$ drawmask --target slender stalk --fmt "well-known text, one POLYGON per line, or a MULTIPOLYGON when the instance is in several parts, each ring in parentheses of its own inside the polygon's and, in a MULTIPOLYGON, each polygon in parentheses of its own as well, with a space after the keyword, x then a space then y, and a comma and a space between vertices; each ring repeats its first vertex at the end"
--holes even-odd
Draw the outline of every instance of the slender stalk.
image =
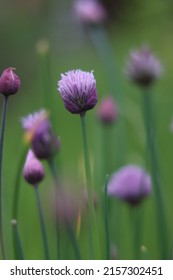
POLYGON ((120 92, 120 86, 119 81, 120 81, 119 77, 118 68, 115 61, 115 55, 107 33, 102 25, 98 25, 96 26, 92 26, 87 28, 89 36, 103 63, 104 67, 105 70, 106 68, 106 72, 110 87, 109 91, 116 96, 117 101, 121 103, 122 99, 122 96, 120 92))
POLYGON ((18 228, 17 220, 12 220, 11 222, 13 230, 14 250, 15 256, 15 260, 24 260, 23 248, 22 245, 20 236, 18 228))
POLYGON ((40 221, 42 235, 44 247, 45 255, 45 259, 49 260, 50 259, 49 256, 48 242, 46 232, 45 223, 44 219, 43 212, 40 199, 39 193, 38 186, 34 186, 35 194, 38 208, 40 221))
POLYGON ((98 241, 98 236, 96 220, 94 204, 93 196, 92 181, 90 165, 89 155, 87 138, 86 129, 85 118, 85 114, 83 115, 81 115, 81 119, 82 133, 83 140, 84 158, 85 165, 86 183, 88 195, 88 200, 89 214, 89 218, 90 228, 92 236, 92 245, 91 243, 92 248, 95 248, 95 257, 98 259, 100 258, 100 253, 98 241))
MULTIPOLYGON (((58 175, 56 166, 55 161, 55 159, 54 158, 50 158, 48 161, 49 168, 53 178, 55 186, 55 196, 57 196, 58 189, 60 188, 59 183, 58 175)), ((60 235, 60 230, 58 222, 57 222, 56 226, 57 242, 57 259, 60 260, 61 256, 60 235)))
POLYGON ((72 225, 67 225, 67 231, 69 235, 74 251, 75 255, 77 260, 81 260, 82 259, 79 246, 78 242, 76 238, 76 234, 75 233, 72 225))
POLYGON ((12 209, 12 213, 13 237, 13 243, 15 259, 24 259, 23 255, 23 251, 19 233, 17 219, 18 221, 18 209, 19 205, 20 187, 21 175, 28 148, 29 147, 24 147, 24 149, 21 156, 16 174, 16 177, 14 183, 14 191, 12 209), (13 223, 13 221, 16 221, 16 223, 13 223))
POLYGON ((140 248, 141 244, 141 240, 142 226, 142 220, 141 211, 140 206, 138 206, 133 209, 131 210, 133 210, 134 222, 134 243, 133 241, 134 245, 134 259, 136 260, 140 260, 141 256, 140 248))
POLYGON ((159 246, 161 246, 162 259, 166 259, 167 257, 167 228, 165 212, 164 201, 161 184, 159 170, 159 165, 157 155, 153 125, 151 97, 151 92, 149 92, 149 88, 145 88, 143 92, 143 101, 144 111, 145 123, 148 141, 149 151, 150 149, 151 164, 153 181, 155 189, 156 199, 157 216, 158 222, 158 233, 160 238, 159 242, 159 246))
POLYGON ((106 175, 105 186, 104 194, 105 198, 105 202, 104 200, 105 206, 105 228, 106 244, 106 259, 108 259, 109 261, 110 257, 110 241, 109 226, 108 210, 108 200, 107 189, 108 177, 110 176, 106 175))
POLYGON ((40 78, 41 89, 43 93, 43 100, 44 106, 46 106, 51 113, 51 117, 53 125, 53 126, 57 124, 57 119, 55 113, 56 112, 54 98, 54 94, 48 94, 54 92, 54 88, 52 85, 52 79, 51 62, 51 58, 49 41, 45 40, 38 42, 37 50, 38 58, 38 63, 40 78))
POLYGON ((12 218, 16 220, 18 220, 18 210, 19 204, 20 188, 20 184, 22 171, 26 156, 27 150, 28 152, 28 148, 27 146, 23 149, 21 157, 19 161, 19 164, 17 169, 16 176, 14 183, 14 193, 13 197, 12 214, 12 218))
POLYGON ((54 180, 55 186, 58 187, 59 183, 58 185, 59 182, 57 170, 55 162, 55 159, 54 158, 50 158, 48 161, 49 168, 51 173, 54 180))
MULTIPOLYGON (((118 70, 117 60, 115 56, 115 52, 114 51, 108 35, 103 25, 99 24, 101 25, 93 26, 88 26, 87 30, 90 38, 101 60, 107 76, 108 83, 110 87, 109 90, 112 96, 114 96, 115 100, 118 104, 119 112, 123 111, 124 104, 122 88, 121 87, 120 81, 121 79, 120 74, 118 70)), ((116 141, 117 145, 116 154, 116 163, 117 167, 121 166, 123 163, 126 156, 126 146, 125 139, 127 139, 126 135, 125 124, 123 117, 122 115, 121 117, 116 125, 116 141)))
POLYGON ((4 96, 3 99, 3 103, 2 120, 1 126, 0 141, 0 244, 2 253, 2 257, 5 261, 6 257, 5 243, 4 236, 3 217, 2 196, 2 170, 3 152, 3 145, 4 141, 5 127, 6 116, 7 108, 8 96, 4 96))

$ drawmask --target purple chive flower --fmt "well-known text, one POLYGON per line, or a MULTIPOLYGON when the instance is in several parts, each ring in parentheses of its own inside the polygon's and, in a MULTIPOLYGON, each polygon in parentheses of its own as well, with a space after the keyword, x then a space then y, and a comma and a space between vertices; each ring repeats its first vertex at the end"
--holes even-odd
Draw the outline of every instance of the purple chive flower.
POLYGON ((117 121, 118 117, 118 109, 116 104, 113 98, 111 97, 105 97, 100 104, 97 111, 97 116, 100 122, 104 124, 111 124, 116 121, 117 121))
POLYGON ((142 46, 141 50, 131 52, 129 60, 127 63, 126 72, 127 75, 131 81, 142 86, 150 86, 155 80, 159 78, 163 70, 160 62, 151 52, 148 48, 142 46))
POLYGON ((15 68, 11 67, 3 71, 3 72, 0 78, 0 93, 6 96, 12 95, 16 93, 19 89, 21 85, 21 83, 20 79, 14 72, 15 68))
POLYGON ((26 181, 30 184, 34 186, 35 186, 42 181, 45 175, 45 173, 44 168, 42 164, 36 157, 32 150, 29 150, 24 167, 23 171, 23 175, 26 181))
POLYGON ((88 24, 96 24, 101 23, 105 20, 107 16, 106 12, 104 8, 100 2, 96 0, 76 0, 74 3, 74 8, 76 15, 79 19, 82 22, 88 24))
POLYGON ((41 110, 41 111, 31 114, 26 117, 22 118, 22 125, 24 129, 26 132, 25 137, 27 141, 31 142, 33 152, 34 152, 36 156, 40 159, 48 159, 55 155, 59 150, 60 146, 60 140, 54 135, 52 131, 52 127, 48 117, 48 114, 46 110, 41 110))
POLYGON ((107 189, 108 195, 113 196, 114 196, 120 199, 128 202, 132 205, 135 205, 139 203, 142 199, 150 194, 151 190, 151 179, 149 175, 141 168, 137 166, 133 165, 127 165, 115 173, 113 174, 108 183, 108 187, 107 189))
POLYGON ((65 106, 67 110, 74 114, 79 114, 83 115, 88 110, 92 109, 96 105, 97 101, 97 97, 96 82, 94 77, 93 72, 87 72, 80 70, 71 70, 73 71, 69 71, 65 74, 61 74, 61 79, 58 83, 58 89, 59 91, 65 106))

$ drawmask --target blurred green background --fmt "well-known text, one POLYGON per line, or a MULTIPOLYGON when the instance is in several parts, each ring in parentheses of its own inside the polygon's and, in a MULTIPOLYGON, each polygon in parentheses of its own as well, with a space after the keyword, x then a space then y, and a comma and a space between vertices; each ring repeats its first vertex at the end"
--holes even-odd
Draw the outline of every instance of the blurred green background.
MULTIPOLYGON (((93 70, 97 81, 99 100, 106 94, 110 94, 109 89, 109 81, 106 75, 104 66, 101 61, 86 32, 76 20, 72 9, 73 1, 67 0, 8 0, 0 2, 0 72, 10 66, 16 67, 16 73, 21 77, 22 85, 20 92, 10 98, 5 139, 5 145, 3 171, 3 194, 4 198, 3 205, 5 215, 5 226, 6 240, 9 258, 13 259, 11 225, 12 200, 14 188, 14 179, 23 147, 23 133, 20 122, 21 117, 46 106, 44 96, 44 82, 41 77, 41 57, 37 52, 38 41, 44 39, 49 42, 50 54, 51 83, 47 94, 54 106, 54 129, 61 139, 62 145, 58 161, 62 175, 77 184, 82 184, 83 178, 83 168, 81 168, 82 150, 82 143, 79 117, 68 113, 64 108, 56 89, 60 74, 71 69, 93 70)), ((154 108, 157 119, 157 139, 164 191, 169 232, 169 238, 170 252, 173 232, 173 222, 172 218, 173 206, 173 174, 172 170, 173 162, 172 146, 173 136, 170 131, 170 124, 173 113, 173 97, 172 93, 173 85, 172 73, 173 65, 173 38, 172 34, 173 26, 173 4, 171 0, 109 1, 104 0, 110 17, 105 26, 112 44, 119 73, 118 77, 124 100, 123 112, 125 129, 128 136, 124 140, 126 148, 125 163, 135 163, 145 165, 145 135, 141 107, 141 101, 139 89, 130 84, 124 74, 124 65, 130 50, 138 48, 144 43, 148 44, 164 65, 164 75, 154 88, 154 108)), ((19 212, 19 226, 25 253, 27 259, 39 259, 43 257, 42 241, 40 235, 40 228, 34 194, 32 189, 22 178, 19 212)), ((127 259, 133 258, 132 241, 132 225, 128 207, 122 203, 116 202, 121 210, 118 214, 113 205, 110 220, 113 229, 111 239, 115 246, 117 241, 115 232, 119 232, 123 237, 121 249, 118 253, 118 258, 127 259)), ((150 259, 158 259, 157 237, 158 233, 155 218, 153 196, 144 202, 145 213, 143 222, 144 228, 143 243, 148 249, 150 259)), ((96 109, 87 114, 88 135, 92 158, 99 167, 101 159, 101 130, 96 119, 96 109)), ((40 189, 47 221, 47 225, 52 252, 52 258, 55 258, 54 239, 55 235, 50 218, 49 204, 47 198, 53 183, 46 165, 47 176, 40 189)), ((95 183, 98 195, 102 196, 103 187, 99 179, 99 168, 95 167, 95 183)), ((100 227, 102 227, 102 210, 99 211, 100 227)), ((116 151, 116 139, 112 141, 112 149, 116 151)), ((81 239, 81 244, 85 248, 85 238, 81 239)), ((74 258, 73 254, 69 253, 66 258, 74 258)), ((99 238, 104 240, 103 233, 99 238)))

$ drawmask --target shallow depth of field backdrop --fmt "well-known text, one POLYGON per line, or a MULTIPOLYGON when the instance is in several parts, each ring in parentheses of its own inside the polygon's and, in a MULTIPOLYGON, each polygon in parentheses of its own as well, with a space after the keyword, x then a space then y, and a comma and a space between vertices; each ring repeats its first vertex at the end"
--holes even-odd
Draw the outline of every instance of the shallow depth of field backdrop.
MULTIPOLYGON (((110 87, 105 68, 98 55, 90 39, 73 15, 72 0, 32 0, 28 1, 20 0, 7 0, 0 3, 0 72, 10 66, 16 67, 16 73, 20 76, 22 83, 21 90, 9 100, 8 114, 5 139, 3 173, 3 187, 5 222, 5 234, 8 256, 13 260, 11 220, 14 179, 23 147, 23 132, 20 122, 20 118, 30 113, 46 107, 44 100, 43 83, 40 68, 40 57, 37 52, 38 41, 44 39, 49 42, 50 54, 51 83, 47 95, 54 99, 54 111, 56 118, 54 125, 54 130, 61 140, 61 149, 57 158, 62 177, 66 177, 75 184, 83 185, 83 177, 82 140, 79 117, 73 115, 66 111, 57 91, 57 82, 60 78, 60 74, 72 69, 93 70, 96 79, 99 99, 110 92, 110 87)), ((166 210, 168 223, 170 252, 172 246, 171 242, 173 234, 173 221, 172 217, 173 209, 173 136, 170 130, 170 125, 173 113, 173 4, 171 0, 139 0, 126 1, 115 0, 113 1, 105 1, 109 14, 111 10, 110 19, 106 24, 106 29, 110 37, 115 56, 115 61, 124 101, 123 110, 123 120, 125 128, 125 136, 124 140, 125 156, 123 165, 129 163, 134 163, 146 166, 145 135, 141 105, 141 99, 140 90, 129 82, 124 74, 124 65, 130 51, 134 48, 138 49, 143 44, 148 44, 164 66, 164 74, 154 87, 154 108, 157 126, 157 142, 166 203, 166 210)), ((32 189, 22 177, 19 210, 20 232, 26 259, 43 259, 42 239, 40 233, 40 227, 35 199, 32 189)), ((133 253, 131 217, 129 213, 129 208, 123 203, 117 201, 119 212, 112 205, 111 227, 116 227, 123 241, 118 251, 117 259, 133 259, 133 253)), ((144 201, 143 231, 142 242, 149 251, 149 258, 158 259, 158 250, 157 239, 158 235, 152 195, 144 201)), ((87 113, 87 119, 88 137, 92 161, 99 166, 100 162, 101 136, 101 129, 96 118, 97 107, 87 113)), ((53 182, 46 167, 47 175, 40 187, 51 251, 51 257, 56 258, 54 241, 55 233, 51 222, 48 197, 51 191, 53 182)), ((98 192, 100 201, 104 182, 100 182, 98 171, 96 167, 94 178, 95 187, 98 192)), ((110 145, 116 161, 116 124, 114 130, 115 141, 110 145)), ((111 241, 116 246, 116 237, 111 234, 111 241)), ((67 253, 66 258, 74 258, 73 253, 67 253)), ((102 220, 102 210, 98 218, 102 220)), ((111 170, 114 171, 114 163, 111 170)))

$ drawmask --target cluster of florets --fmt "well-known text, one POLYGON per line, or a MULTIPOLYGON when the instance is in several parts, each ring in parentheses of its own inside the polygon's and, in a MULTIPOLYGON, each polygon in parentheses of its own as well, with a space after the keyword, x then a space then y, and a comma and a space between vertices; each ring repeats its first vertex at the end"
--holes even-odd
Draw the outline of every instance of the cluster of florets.
POLYGON ((58 83, 58 89, 59 91, 65 106, 68 111, 75 114, 85 114, 86 111, 91 109, 94 108, 97 102, 98 96, 97 98, 96 82, 94 77, 93 72, 87 72, 79 70, 71 70, 73 71, 69 71, 65 74, 61 74, 61 79, 58 83))
POLYGON ((137 51, 133 51, 130 53, 130 57, 127 63, 126 69, 126 73, 129 79, 133 82, 141 86, 150 86, 155 80, 159 78, 163 70, 163 69, 160 62, 151 52, 148 47, 142 47, 141 50, 137 51))
POLYGON ((145 170, 135 165, 127 165, 116 172, 112 175, 108 183, 108 189, 107 187, 108 195, 119 198, 120 199, 128 202, 132 205, 136 205, 142 200, 150 194, 151 190, 151 179, 149 175, 150 174, 147 174, 145 170))

